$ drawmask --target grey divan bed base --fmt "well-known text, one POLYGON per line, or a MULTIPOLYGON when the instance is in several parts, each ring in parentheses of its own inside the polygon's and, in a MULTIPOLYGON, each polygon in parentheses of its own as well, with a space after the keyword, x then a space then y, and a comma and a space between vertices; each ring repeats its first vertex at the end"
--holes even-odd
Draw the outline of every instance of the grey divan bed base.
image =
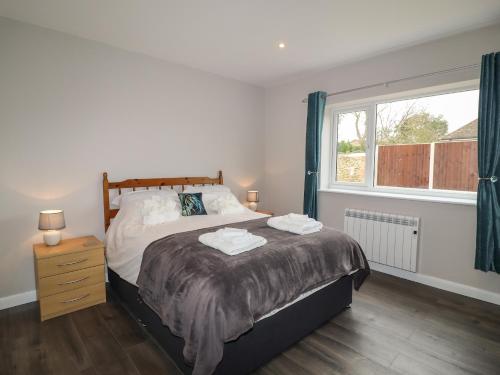
MULTIPOLYGON (((249 373, 255 370, 328 321, 351 304, 352 300, 352 277, 348 275, 280 311, 273 315, 255 323, 253 328, 235 340, 224 344, 224 353, 223 358, 216 369, 215 374, 236 375, 249 373)), ((112 270, 108 268, 108 275, 112 292, 116 295, 127 310, 154 338, 157 342, 168 354, 184 374, 191 374, 192 368, 184 362, 182 352, 185 340, 172 334, 168 327, 164 326, 157 314, 144 303, 138 293, 138 288, 122 279, 112 270)))

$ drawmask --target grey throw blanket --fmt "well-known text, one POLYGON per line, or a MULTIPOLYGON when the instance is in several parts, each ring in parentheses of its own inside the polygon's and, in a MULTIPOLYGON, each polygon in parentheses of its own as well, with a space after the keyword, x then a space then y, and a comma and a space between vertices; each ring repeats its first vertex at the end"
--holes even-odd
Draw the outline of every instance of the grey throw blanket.
POLYGON ((230 256, 199 242, 198 235, 221 228, 215 227, 171 235, 151 243, 145 250, 137 283, 141 297, 159 316, 164 324, 168 326, 173 334, 182 337, 185 342, 183 353, 186 361, 194 366, 193 375, 211 374, 222 359, 224 343, 236 339, 251 328, 256 320, 273 310, 291 302, 303 293, 358 270, 353 276, 355 289, 359 288, 370 271, 365 255, 356 241, 339 231, 326 229, 314 234, 298 235, 274 229, 266 225, 266 218, 227 225, 236 228, 244 228, 256 235, 262 236, 268 240, 266 245, 238 255, 230 256))

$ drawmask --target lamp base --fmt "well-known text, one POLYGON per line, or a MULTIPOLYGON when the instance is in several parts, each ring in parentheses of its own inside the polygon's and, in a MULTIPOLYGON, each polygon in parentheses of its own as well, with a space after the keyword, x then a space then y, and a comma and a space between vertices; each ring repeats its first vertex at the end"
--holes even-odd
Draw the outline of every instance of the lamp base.
POLYGON ((48 230, 50 231, 46 231, 43 235, 44 243, 48 246, 53 246, 58 245, 61 239, 61 235, 59 231, 57 230, 48 230))
POLYGON ((248 207, 250 209, 254 211, 256 211, 257 207, 257 203, 255 202, 249 202, 248 207))

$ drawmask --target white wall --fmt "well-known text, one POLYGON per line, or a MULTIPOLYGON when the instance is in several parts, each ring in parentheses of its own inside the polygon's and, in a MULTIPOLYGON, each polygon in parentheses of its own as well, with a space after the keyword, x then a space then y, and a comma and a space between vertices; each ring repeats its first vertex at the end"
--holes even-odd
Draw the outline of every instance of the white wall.
POLYGON ((56 32, 0 18, 0 298, 35 289, 31 244, 42 240, 37 228, 38 210, 50 208, 65 209, 67 227, 62 236, 94 234, 103 239, 101 173, 108 170, 110 180, 139 177, 168 177, 192 175, 215 176, 219 169, 223 170, 226 184, 230 185, 243 199, 247 187, 263 188, 264 162, 264 93, 262 89, 220 77, 56 32))
MULTIPOLYGON (((301 211, 302 203, 306 106, 300 102, 310 92, 320 90, 335 91, 437 70, 479 62, 481 54, 500 49, 500 25, 387 54, 354 64, 337 68, 265 91, 249 85, 52 31, 0 18, 0 298, 32 290, 35 286, 31 245, 42 238, 36 228, 38 210, 49 208, 64 208, 67 221, 66 237, 87 234, 103 237, 101 173, 108 170, 111 180, 133 177, 192 175, 214 175, 219 168, 225 172, 225 180, 243 199, 245 190, 251 186, 261 190, 263 201, 259 206, 279 212, 301 211)), ((422 216, 422 238, 419 268, 421 273, 500 293, 500 276, 474 270, 475 207, 416 202, 330 193, 320 193, 320 218, 329 226, 342 227, 344 207, 355 207, 422 216)), ((334 99, 341 101, 478 77, 476 70, 364 92, 334 99)))
MULTIPOLYGON (((307 106, 300 101, 309 93, 320 90, 329 92, 338 91, 459 66, 479 63, 482 54, 500 50, 500 25, 497 25, 378 56, 361 62, 336 68, 301 79, 295 82, 271 88, 266 91, 266 175, 265 204, 267 208, 279 213, 302 210, 303 192, 305 129, 307 106)), ((360 208, 418 216, 422 217, 421 242, 418 268, 419 273, 478 288, 493 292, 500 293, 500 276, 492 273, 488 274, 474 270, 475 236, 475 207, 410 201, 325 192, 319 196, 320 218, 327 226, 343 228, 343 214, 345 207, 360 208)), ((472 70, 412 81, 392 86, 368 90, 330 99, 338 102, 357 99, 428 86, 478 78, 479 70, 472 70)))

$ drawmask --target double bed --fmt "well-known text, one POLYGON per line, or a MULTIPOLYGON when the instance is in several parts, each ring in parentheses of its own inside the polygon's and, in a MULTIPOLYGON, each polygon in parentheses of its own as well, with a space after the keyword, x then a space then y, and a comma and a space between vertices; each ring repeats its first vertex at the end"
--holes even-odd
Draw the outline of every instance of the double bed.
POLYGON ((111 287, 137 321, 147 329, 185 374, 244 374, 256 369, 317 328, 351 304, 353 283, 357 290, 369 272, 368 262, 358 244, 342 232, 326 229, 319 232, 301 236, 274 229, 266 225, 268 216, 248 210, 225 215, 214 214, 182 217, 164 224, 145 226, 127 211, 111 207, 110 198, 113 192, 118 195, 141 189, 167 189, 183 191, 186 186, 202 186, 223 185, 222 171, 216 178, 200 177, 133 179, 109 183, 106 172, 103 177, 103 193, 108 269, 108 275, 111 287), (202 244, 197 239, 199 235, 226 226, 244 229, 267 238, 268 243, 261 247, 238 255, 230 256, 202 244))

